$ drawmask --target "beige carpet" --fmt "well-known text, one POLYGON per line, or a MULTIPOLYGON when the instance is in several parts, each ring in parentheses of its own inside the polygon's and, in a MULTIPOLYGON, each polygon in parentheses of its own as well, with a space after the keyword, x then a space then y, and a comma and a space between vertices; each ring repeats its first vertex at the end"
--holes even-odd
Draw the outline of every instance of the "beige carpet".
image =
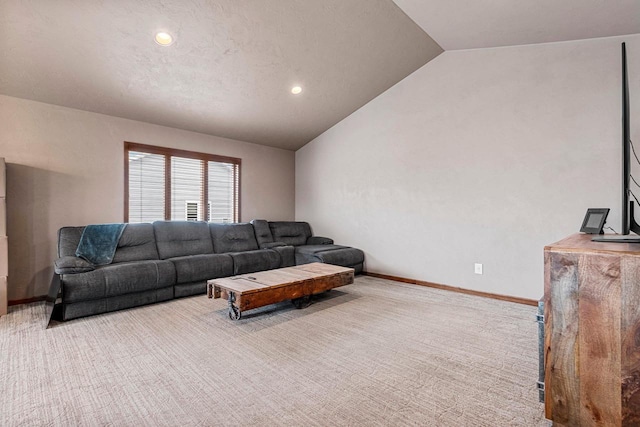
POLYGON ((77 425, 154 426, 163 425, 326 426, 361 425, 384 426, 547 426, 535 387, 537 371, 535 308, 367 277, 358 277, 355 284, 331 291, 304 310, 295 310, 288 302, 249 312, 239 323, 228 320, 225 301, 196 297, 66 322, 44 331, 44 304, 10 307, 10 313, 0 319, 0 425, 77 425))

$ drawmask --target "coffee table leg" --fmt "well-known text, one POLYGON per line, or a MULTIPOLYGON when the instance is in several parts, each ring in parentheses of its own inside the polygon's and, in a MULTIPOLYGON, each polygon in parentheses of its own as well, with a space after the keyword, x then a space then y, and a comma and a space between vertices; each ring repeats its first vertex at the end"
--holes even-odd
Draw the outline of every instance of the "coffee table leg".
POLYGON ((234 304, 235 302, 235 293, 231 291, 228 291, 228 315, 231 320, 240 320, 241 318, 241 310, 234 304))
POLYGON ((298 298, 296 298, 291 300, 292 304, 298 309, 300 309, 308 307, 311 303, 311 297, 310 295, 298 298))

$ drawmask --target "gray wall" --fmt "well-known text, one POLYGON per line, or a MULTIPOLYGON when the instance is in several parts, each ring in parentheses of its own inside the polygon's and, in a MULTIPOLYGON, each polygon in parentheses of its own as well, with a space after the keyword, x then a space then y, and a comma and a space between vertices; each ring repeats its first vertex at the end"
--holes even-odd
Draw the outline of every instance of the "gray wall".
POLYGON ((87 112, 0 95, 0 157, 5 157, 7 164, 7 198, 9 249, 9 300, 17 300, 45 294, 52 274, 52 263, 55 257, 56 233, 61 226, 123 221, 124 152, 123 141, 129 141, 241 158, 241 219, 245 221, 255 218, 278 219, 294 219, 294 152, 87 112))
POLYGON ((316 234, 332 236, 337 242, 360 247, 366 252, 366 270, 488 292, 537 299, 543 295, 543 246, 578 231, 587 207, 612 207, 608 224, 619 230, 621 131, 620 42, 626 40, 630 61, 632 108, 632 138, 640 142, 640 35, 624 37, 515 47, 445 52, 377 98, 296 152, 296 219, 310 221, 316 234), (484 275, 474 275, 475 262, 484 264, 484 275))

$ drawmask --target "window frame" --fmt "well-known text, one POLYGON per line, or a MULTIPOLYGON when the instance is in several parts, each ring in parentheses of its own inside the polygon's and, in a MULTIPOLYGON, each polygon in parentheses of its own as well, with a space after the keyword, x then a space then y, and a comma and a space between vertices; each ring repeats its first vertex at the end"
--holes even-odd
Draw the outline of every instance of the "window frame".
POLYGON ((200 203, 203 208, 202 217, 208 220, 210 217, 210 207, 211 203, 208 199, 208 161, 232 164, 236 167, 236 173, 235 180, 237 187, 234 192, 234 206, 237 206, 237 212, 235 212, 235 222, 241 222, 241 159, 233 157, 204 153, 172 148, 156 146, 126 141, 124 143, 124 222, 129 223, 129 152, 134 151, 160 155, 164 156, 165 163, 164 170, 165 174, 164 191, 165 198, 164 203, 164 220, 171 220, 171 157, 178 157, 194 159, 203 161, 203 180, 201 198, 200 203))

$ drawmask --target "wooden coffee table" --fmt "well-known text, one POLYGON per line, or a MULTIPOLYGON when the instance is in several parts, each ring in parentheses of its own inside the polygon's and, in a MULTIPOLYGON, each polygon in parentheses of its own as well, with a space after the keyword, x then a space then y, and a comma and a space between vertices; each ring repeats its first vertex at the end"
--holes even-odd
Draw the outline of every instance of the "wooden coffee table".
POLYGON ((354 269, 321 263, 312 263, 297 266, 264 271, 224 278, 208 280, 207 285, 209 298, 224 298, 228 300, 228 315, 233 320, 239 320, 244 311, 287 300, 291 300, 298 309, 307 306, 311 295, 349 284, 354 283, 354 269))

